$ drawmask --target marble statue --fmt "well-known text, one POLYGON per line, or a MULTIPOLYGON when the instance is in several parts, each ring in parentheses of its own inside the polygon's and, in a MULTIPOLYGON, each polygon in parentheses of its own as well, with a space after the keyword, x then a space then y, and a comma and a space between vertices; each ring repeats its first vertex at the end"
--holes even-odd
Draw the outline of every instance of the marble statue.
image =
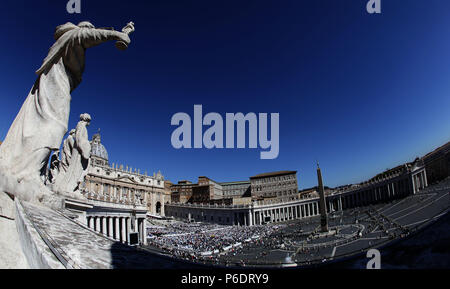
POLYGON ((60 162, 59 171, 64 172, 66 172, 69 166, 72 155, 72 153, 75 143, 75 136, 76 130, 72 129, 69 133, 68 137, 66 139, 63 143, 61 154, 61 158, 60 162))
POLYGON ((60 168, 60 162, 61 164, 59 157, 59 151, 60 150, 56 151, 52 154, 50 162, 50 166, 49 173, 47 179, 48 183, 54 183, 55 180, 59 172, 60 168))
POLYGON ((77 125, 75 131, 75 139, 72 150, 70 152, 70 157, 67 168, 64 170, 60 170, 53 185, 53 191, 65 196, 76 198, 83 198, 80 185, 83 181, 88 171, 89 162, 91 150, 91 147, 88 136, 87 127, 90 124, 91 118, 89 114, 85 113, 85 114, 80 115, 80 120, 77 125))
POLYGON ((134 31, 134 25, 131 21, 121 32, 110 29, 96 28, 90 22, 82 22, 76 25, 69 22, 57 27, 54 34, 55 41, 42 65, 36 72, 37 78, 26 99, 10 128, 4 141, 0 147, 0 191, 6 191, 22 199, 39 203, 54 195, 44 184, 42 176, 46 174, 48 164, 51 153, 58 150, 62 140, 67 131, 70 109, 71 93, 81 82, 85 64, 85 53, 87 49, 111 40, 116 41, 116 47, 122 50, 127 48, 130 41, 128 34, 134 31))

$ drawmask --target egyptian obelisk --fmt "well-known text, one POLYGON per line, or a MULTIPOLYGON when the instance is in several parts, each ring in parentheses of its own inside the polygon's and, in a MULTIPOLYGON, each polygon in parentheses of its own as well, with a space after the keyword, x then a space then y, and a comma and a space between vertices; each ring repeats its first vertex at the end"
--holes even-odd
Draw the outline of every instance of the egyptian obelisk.
POLYGON ((326 208, 325 197, 323 184, 322 179, 321 171, 318 163, 317 165, 317 169, 318 185, 320 200, 320 206, 319 204, 320 209, 321 221, 321 226, 322 232, 328 232, 328 222, 326 208))

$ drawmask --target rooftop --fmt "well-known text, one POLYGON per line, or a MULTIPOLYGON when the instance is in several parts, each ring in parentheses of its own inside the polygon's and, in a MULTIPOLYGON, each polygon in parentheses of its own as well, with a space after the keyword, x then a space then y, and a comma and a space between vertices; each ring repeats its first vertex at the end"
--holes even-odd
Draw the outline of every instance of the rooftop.
POLYGON ((226 185, 241 184, 250 184, 250 181, 233 181, 229 182, 223 182, 219 183, 222 185, 226 185))
POLYGON ((259 174, 254 176, 250 177, 250 179, 254 179, 267 177, 278 176, 284 175, 295 174, 298 172, 296 171, 288 171, 287 170, 283 171, 271 172, 259 174))

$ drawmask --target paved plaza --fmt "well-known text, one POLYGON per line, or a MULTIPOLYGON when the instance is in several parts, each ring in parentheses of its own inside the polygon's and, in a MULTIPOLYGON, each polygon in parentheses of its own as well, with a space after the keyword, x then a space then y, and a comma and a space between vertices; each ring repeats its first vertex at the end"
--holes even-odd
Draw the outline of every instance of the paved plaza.
POLYGON ((151 224, 148 229, 149 235, 149 244, 147 248, 155 252, 168 253, 180 259, 187 260, 200 264, 221 266, 282 267, 312 266, 323 265, 365 253, 370 248, 380 248, 394 243, 412 235, 444 215, 448 212, 449 205, 450 179, 435 185, 431 186, 414 195, 387 203, 383 203, 336 212, 329 214, 330 234, 320 234, 320 216, 299 220, 293 220, 282 223, 248 227, 228 226, 197 223, 190 224, 179 222, 163 222, 151 224))

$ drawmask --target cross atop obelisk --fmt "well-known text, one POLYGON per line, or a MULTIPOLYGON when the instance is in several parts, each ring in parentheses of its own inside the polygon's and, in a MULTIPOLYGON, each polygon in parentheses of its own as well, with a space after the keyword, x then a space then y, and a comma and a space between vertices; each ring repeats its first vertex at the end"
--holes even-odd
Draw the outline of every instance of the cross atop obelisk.
POLYGON ((317 163, 317 169, 318 185, 320 200, 320 205, 319 203, 321 218, 321 226, 322 232, 328 232, 328 221, 327 217, 326 206, 324 190, 321 172, 319 165, 319 163, 317 163))

